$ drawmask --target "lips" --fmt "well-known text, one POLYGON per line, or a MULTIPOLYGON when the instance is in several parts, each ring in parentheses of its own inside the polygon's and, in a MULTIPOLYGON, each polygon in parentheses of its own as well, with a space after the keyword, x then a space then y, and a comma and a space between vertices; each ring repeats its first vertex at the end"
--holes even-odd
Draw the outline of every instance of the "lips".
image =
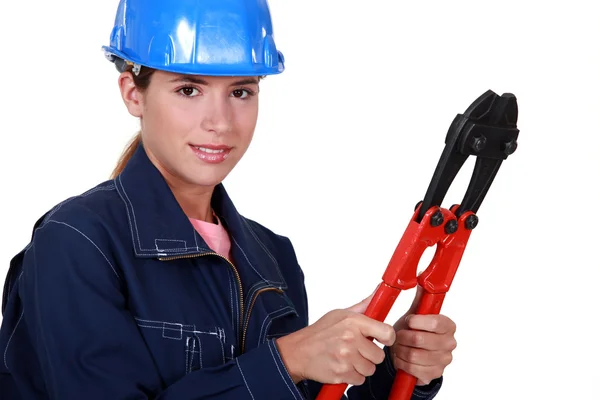
POLYGON ((210 154, 212 153, 214 154, 218 153, 222 153, 227 149, 212 149, 208 147, 200 146, 193 146, 197 149, 201 151, 203 151, 210 154))
POLYGON ((197 157, 201 160, 208 163, 215 164, 223 162, 228 157, 232 147, 224 145, 212 145, 204 144, 198 145, 194 144, 190 144, 190 146, 194 152, 197 157))
POLYGON ((191 144, 191 146, 198 148, 212 150, 229 150, 233 147, 222 144, 223 145, 203 144, 191 144))

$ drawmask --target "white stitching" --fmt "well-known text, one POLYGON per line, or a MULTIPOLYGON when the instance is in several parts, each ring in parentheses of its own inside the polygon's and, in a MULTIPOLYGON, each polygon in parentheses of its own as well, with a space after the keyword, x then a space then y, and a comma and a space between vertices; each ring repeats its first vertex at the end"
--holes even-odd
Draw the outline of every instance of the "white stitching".
MULTIPOLYGON (((132 234, 132 238, 135 242, 134 232, 133 231, 133 227, 135 224, 136 230, 136 234, 140 250, 144 251, 144 249, 142 249, 141 242, 139 237, 139 233, 137 230, 137 224, 135 221, 135 213, 133 209, 133 206, 126 192, 122 183, 121 176, 119 175, 116 179, 120 185, 122 189, 122 191, 125 196, 131 207, 131 216, 128 208, 127 213, 128 219, 130 223, 130 230, 132 234), (132 217, 132 215, 134 220, 132 224, 131 217, 132 217)), ((137 250, 134 245, 134 250, 137 255, 137 250)))
MULTIPOLYGON (((190 366, 189 359, 189 342, 191 338, 192 337, 187 337, 186 340, 186 355, 185 368, 186 374, 189 373, 189 364, 190 366)), ((193 353, 192 356, 193 358, 193 353)))
POLYGON ((153 326, 144 325, 138 324, 140 326, 150 328, 175 330, 190 333, 195 333, 206 334, 216 336, 220 338, 224 338, 225 336, 224 332, 219 334, 219 332, 222 328, 218 327, 214 327, 215 331, 200 331, 196 329, 195 325, 191 324, 183 324, 176 322, 172 322, 157 320, 153 320, 143 319, 138 317, 134 317, 135 320, 147 324, 155 325, 153 326), (168 325, 176 325, 178 328, 169 328, 168 325))
POLYGON ((8 340, 7 343, 4 353, 4 363, 6 368, 9 369, 7 363, 7 353, 11 340, 15 333, 20 322, 24 315, 24 310, 23 310, 15 326, 15 327, 8 340))
POLYGON ((278 282, 269 280, 262 276, 260 273, 253 265, 250 261, 246 254, 238 243, 233 236, 231 238, 233 242, 237 247, 243 255, 246 260, 250 266, 259 277, 263 280, 275 284, 279 285, 283 285, 283 282, 278 282))
POLYGON ((241 375, 247 389, 252 399, 254 400, 254 397, 249 387, 247 382, 240 365, 239 362, 240 361, 236 358, 235 360, 239 370, 240 370, 241 375))
MULTIPOLYGON (((230 296, 231 312, 231 322, 233 327, 237 330, 237 327, 235 327, 234 316, 234 308, 238 308, 234 304, 233 297, 232 282, 233 284, 232 279, 228 279, 229 285, 230 296)), ((232 275, 234 275, 228 267, 228 277, 232 275)))
MULTIPOLYGON (((198 251, 199 251, 199 246, 197 240, 198 233, 194 227, 192 225, 194 241, 196 246, 195 250, 198 251)), ((187 242, 186 245, 187 247, 187 242)))
MULTIPOLYGON (((201 340, 196 334, 195 337, 196 338, 198 342, 198 346, 199 362, 200 368, 203 368, 202 353, 202 349, 201 340)), ((194 340, 193 345, 193 350, 194 352, 196 340, 194 340)), ((193 359, 192 357, 192 361, 193 363, 193 359)), ((193 358, 193 353, 192 356, 193 358)))
MULTIPOLYGON (((114 184, 110 184, 107 186, 99 186, 91 189, 78 196, 74 196, 66 199, 61 202, 52 209, 48 214, 45 219, 36 230, 36 231, 44 227, 48 223, 50 219, 61 207, 67 203, 72 201, 78 198, 86 197, 96 192, 105 190, 107 191, 116 189, 115 188, 114 184)), ((26 249, 31 246, 31 242, 26 248, 26 249)))
POLYGON ((273 282, 275 283, 283 285, 287 288, 287 285, 284 278, 282 274, 278 263, 276 259, 271 253, 263 242, 259 239, 257 235, 253 229, 245 218, 242 218, 243 221, 248 228, 251 234, 261 247, 264 250, 275 265, 275 269, 276 269, 280 279, 281 279, 281 282, 273 282))
POLYGON ((163 239, 155 239, 155 250, 160 251, 166 252, 171 251, 177 251, 175 250, 181 251, 186 250, 188 249, 186 240, 163 239), (159 242, 182 242, 184 247, 180 247, 164 249, 159 247, 159 242))
POLYGON ((96 249, 100 252, 103 257, 107 262, 113 271, 119 281, 121 281, 121 277, 117 274, 116 270, 102 250, 96 245, 94 241, 93 241, 81 231, 69 224, 64 222, 53 220, 48 220, 47 223, 53 222, 54 223, 64 225, 69 227, 77 232, 87 239, 89 242, 93 244, 96 249))
MULTIPOLYGON (((120 191, 118 186, 116 191, 123 194, 125 196, 119 196, 124 200, 127 211, 127 219, 128 217, 130 231, 132 235, 132 239, 134 243, 137 237, 137 243, 141 252, 146 253, 155 253, 157 249, 147 249, 143 248, 141 244, 141 240, 139 236, 139 231, 137 227, 137 221, 135 215, 135 211, 132 203, 128 195, 122 182, 120 174, 116 179, 121 189, 120 191), (135 226, 135 232, 133 231, 135 226)), ((168 249, 163 250, 165 253, 172 252, 194 250, 199 250, 198 247, 194 248, 188 248, 186 242, 186 247, 179 249, 168 249)), ((140 254, 134 244, 134 253, 139 256, 140 254)), ((167 239, 160 239, 163 240, 169 240, 167 239)))
POLYGON ((245 218, 242 218, 242 220, 248 228, 250 232, 254 238, 259 244, 273 262, 274 263, 277 270, 282 284, 284 280, 280 270, 278 262, 261 240, 260 240, 251 226, 245 218))
MULTIPOLYGON (((276 358, 275 359, 275 354, 272 346, 276 346, 274 341, 271 341, 267 344, 268 346, 274 361, 282 379, 284 380, 284 382, 296 400, 297 397, 296 394, 290 387, 281 370, 276 358)), ((281 359, 278 352, 277 351, 277 355, 281 363, 284 367, 285 369, 285 365, 281 359)), ((286 372, 289 377, 289 371, 288 373, 286 368, 286 372)))
POLYGON ((259 342, 263 342, 264 341, 263 336, 263 329, 264 331, 264 336, 266 336, 266 334, 271 325, 274 318, 279 317, 286 315, 285 312, 289 311, 293 313, 294 312, 293 308, 289 306, 286 306, 278 310, 272 312, 267 315, 263 321, 259 335, 259 342), (282 315, 273 316, 270 320, 271 315, 272 315, 279 312, 282 312, 282 315), (265 324, 268 320, 268 324, 265 328, 265 324))

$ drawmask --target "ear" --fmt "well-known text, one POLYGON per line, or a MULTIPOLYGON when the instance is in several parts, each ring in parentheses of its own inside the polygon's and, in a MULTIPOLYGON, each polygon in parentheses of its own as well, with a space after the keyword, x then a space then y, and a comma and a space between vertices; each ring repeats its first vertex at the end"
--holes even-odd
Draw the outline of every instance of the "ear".
POLYGON ((123 100, 129 112, 133 116, 138 117, 142 117, 143 103, 143 98, 142 94, 135 85, 131 71, 121 73, 119 77, 118 82, 122 97, 123 100))

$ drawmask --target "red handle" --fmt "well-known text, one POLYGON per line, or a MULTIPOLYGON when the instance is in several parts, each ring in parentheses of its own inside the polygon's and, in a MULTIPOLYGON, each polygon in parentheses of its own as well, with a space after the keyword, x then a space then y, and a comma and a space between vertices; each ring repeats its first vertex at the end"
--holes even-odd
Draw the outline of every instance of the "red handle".
MULTIPOLYGON (((442 208, 438 210, 432 207, 425 215, 424 219, 419 223, 412 219, 409 224, 397 247, 383 276, 383 280, 364 314, 383 323, 401 290, 406 290, 412 288, 418 283, 425 291, 419 303, 417 314, 439 314, 445 296, 452 282, 471 232, 466 226, 466 219, 473 213, 467 212, 458 219, 458 230, 452 235, 445 233, 445 225, 434 225, 430 220, 435 211, 439 211, 446 221, 450 221, 454 216, 451 211, 442 208), (416 272, 420 258, 426 248, 437 243, 436 254, 427 269, 417 277, 416 272)), ((389 400, 409 400, 412 395, 417 379, 399 369, 396 375, 389 400)), ((315 400, 341 400, 348 384, 324 384, 315 400)))
MULTIPOLYGON (((391 400, 410 400, 418 379, 402 370, 398 370, 388 399, 391 400)), ((418 308, 416 314, 424 315, 429 314, 439 314, 445 297, 445 293, 434 294, 425 292, 422 297, 418 308)))
MULTIPOLYGON (((383 322, 387 316, 389 312, 400 292, 400 290, 390 286, 383 282, 382 282, 377 289, 365 312, 365 315, 373 319, 383 322)), ((316 398, 316 400, 341 400, 348 385, 345 382, 340 384, 324 384, 316 398)))

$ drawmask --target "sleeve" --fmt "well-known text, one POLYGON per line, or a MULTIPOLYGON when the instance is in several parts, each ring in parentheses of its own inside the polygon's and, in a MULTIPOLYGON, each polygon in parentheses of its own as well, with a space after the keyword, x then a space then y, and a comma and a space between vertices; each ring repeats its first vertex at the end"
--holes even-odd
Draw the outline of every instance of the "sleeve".
MULTIPOLYGON (((366 379, 363 385, 349 386, 342 400, 388 400, 389 394, 393 385, 396 370, 393 364, 392 357, 389 346, 384 346, 385 358, 383 362, 377 365, 375 373, 366 379)), ((434 399, 441 388, 443 377, 431 381, 427 386, 416 386, 410 400, 430 400, 434 399)), ((323 384, 310 380, 305 380, 298 383, 298 387, 301 391, 305 399, 316 399, 323 384)), ((308 311, 308 296, 306 290, 304 290, 304 309, 308 311)))
POLYGON ((151 355, 127 307, 126 289, 113 256, 105 243, 109 243, 106 231, 87 221, 78 220, 76 224, 50 220, 36 232, 33 244, 26 255, 20 291, 24 309, 23 320, 32 343, 32 349, 38 356, 43 381, 50 399, 150 399, 164 400, 219 399, 228 400, 299 399, 300 395, 285 368, 274 342, 270 341, 218 367, 199 370, 190 373, 169 387, 164 387, 151 355))

